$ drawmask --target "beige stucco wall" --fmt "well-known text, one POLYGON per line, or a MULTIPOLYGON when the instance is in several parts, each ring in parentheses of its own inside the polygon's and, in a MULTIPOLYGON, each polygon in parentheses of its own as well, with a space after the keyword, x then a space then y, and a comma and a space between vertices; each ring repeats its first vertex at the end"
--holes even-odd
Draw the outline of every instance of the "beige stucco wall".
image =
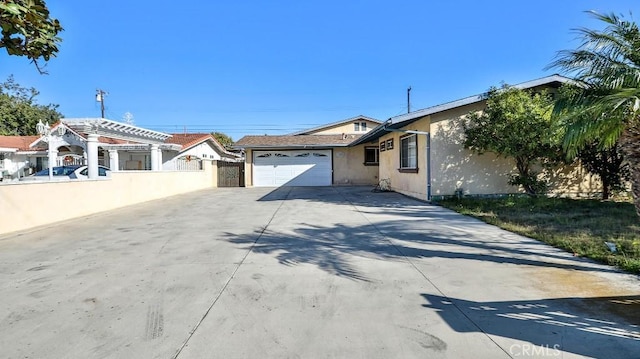
POLYGON ((362 119, 358 120, 355 120, 351 122, 340 125, 335 126, 326 128, 316 131, 312 132, 308 132, 308 134, 313 135, 317 135, 340 134, 344 133, 347 134, 363 134, 380 125, 377 123, 362 119), (354 123, 360 123, 364 122, 367 123, 367 127, 366 131, 357 131, 359 132, 354 131, 354 123))
POLYGON ((497 194, 518 192, 517 188, 508 184, 508 177, 515 167, 513 160, 498 157, 492 153, 478 155, 464 148, 463 144, 464 138, 464 131, 458 122, 469 113, 484 109, 484 103, 468 105, 432 115, 431 130, 432 186, 432 195, 453 195, 458 188, 462 188, 465 194, 497 194))
MULTIPOLYGON (((484 107, 484 102, 465 106, 440 113, 432 115, 431 120, 432 149, 431 153, 432 161, 432 194, 436 196, 441 195, 453 195, 457 188, 462 188, 464 193, 474 195, 517 193, 523 193, 521 189, 508 184, 509 175, 517 173, 513 159, 499 157, 492 153, 487 153, 480 155, 463 148, 464 134, 460 121, 470 112, 481 111, 484 107)), ((548 180, 550 185, 550 193, 558 195, 589 196, 601 190, 599 181, 590 176, 585 169, 576 164, 570 164, 553 169, 536 169, 541 173, 540 177, 548 180)))
POLYGON ((364 166, 365 151, 365 147, 376 146, 376 144, 365 144, 347 148, 334 148, 333 153, 333 185, 374 185, 378 183, 378 172, 379 166, 364 166))
POLYGON ((205 161, 204 170, 188 172, 168 172, 132 171, 112 172, 111 179, 56 182, 26 182, 14 184, 0 185, 0 234, 31 229, 35 227, 69 219, 80 217, 152 200, 212 187, 214 186, 217 172, 211 161, 205 161))
MULTIPOLYGON (((492 153, 479 155, 465 149, 463 145, 464 134, 459 121, 470 112, 483 110, 484 103, 477 103, 425 117, 401 129, 408 130, 429 131, 431 135, 431 187, 433 196, 454 195, 456 189, 461 188, 465 194, 474 195, 521 193, 521 189, 508 184, 509 175, 516 173, 514 160, 499 157, 492 153)), ((393 132, 381 137, 379 142, 394 138, 394 148, 380 153, 380 179, 389 179, 392 190, 420 199, 426 199, 427 190, 426 157, 426 139, 424 135, 418 135, 418 173, 402 173, 398 171, 400 164, 399 140, 403 133, 393 132)), ((600 191, 600 182, 578 165, 573 164, 554 169, 538 169, 551 185, 550 192, 555 195, 590 196, 600 191)))
MULTIPOLYGON (((426 166, 427 162, 426 149, 426 135, 417 135, 418 159, 418 173, 403 173, 399 172, 400 164, 400 137, 405 136, 406 133, 392 132, 380 138, 379 142, 386 141, 393 138, 393 149, 380 152, 380 180, 384 179, 388 179, 392 190, 410 196, 426 200, 427 184, 426 166)), ((430 119, 428 116, 400 129, 429 132, 430 119)))
POLYGON ((252 172, 253 166, 253 151, 250 149, 246 149, 245 156, 245 186, 248 187, 252 187, 253 185, 253 180, 252 182, 253 176, 252 172))

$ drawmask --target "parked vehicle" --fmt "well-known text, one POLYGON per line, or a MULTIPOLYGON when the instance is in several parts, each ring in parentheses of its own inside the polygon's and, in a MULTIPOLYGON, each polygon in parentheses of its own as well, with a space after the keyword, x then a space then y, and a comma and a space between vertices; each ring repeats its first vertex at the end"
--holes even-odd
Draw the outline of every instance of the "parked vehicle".
MULTIPOLYGON (((67 166, 63 166, 53 167, 53 179, 56 180, 79 179, 88 179, 88 166, 84 165, 69 165, 67 166)), ((47 181, 49 178, 49 169, 46 168, 30 176, 24 177, 19 180, 23 181, 47 181)), ((98 173, 99 177, 106 178, 110 177, 110 169, 103 166, 98 166, 98 173)))

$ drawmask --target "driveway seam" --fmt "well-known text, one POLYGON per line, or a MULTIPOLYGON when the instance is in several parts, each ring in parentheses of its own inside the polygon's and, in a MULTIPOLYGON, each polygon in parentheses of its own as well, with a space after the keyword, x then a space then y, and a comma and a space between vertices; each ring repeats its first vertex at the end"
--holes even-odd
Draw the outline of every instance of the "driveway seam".
POLYGON ((341 194, 345 199, 385 240, 389 242, 394 249, 429 283, 445 298, 458 310, 461 315, 462 315, 492 342, 506 354, 510 358, 514 358, 500 345, 486 332, 471 318, 447 295, 417 267, 413 261, 393 242, 393 240, 386 235, 367 217, 365 213, 360 210, 351 200, 338 191, 337 192, 341 194))
POLYGON ((253 250, 255 246, 269 226, 288 198, 292 190, 292 186, 281 201, 280 204, 254 241, 249 249, 236 267, 233 272, 211 304, 200 319, 189 333, 188 336, 181 346, 176 352, 172 359, 177 359, 190 340, 208 315, 227 288, 231 281, 235 276, 237 272, 248 256, 253 250))

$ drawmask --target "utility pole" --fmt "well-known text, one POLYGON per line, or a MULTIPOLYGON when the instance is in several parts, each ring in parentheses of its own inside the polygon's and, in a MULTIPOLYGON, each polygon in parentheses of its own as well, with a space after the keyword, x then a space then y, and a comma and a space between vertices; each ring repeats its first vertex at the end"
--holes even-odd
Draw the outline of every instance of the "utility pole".
POLYGON ((410 92, 412 88, 411 87, 410 85, 407 90, 407 113, 409 113, 411 112, 410 107, 410 92))
POLYGON ((105 118, 105 114, 104 97, 108 94, 104 91, 100 89, 97 89, 96 97, 96 101, 101 103, 101 118, 105 118))

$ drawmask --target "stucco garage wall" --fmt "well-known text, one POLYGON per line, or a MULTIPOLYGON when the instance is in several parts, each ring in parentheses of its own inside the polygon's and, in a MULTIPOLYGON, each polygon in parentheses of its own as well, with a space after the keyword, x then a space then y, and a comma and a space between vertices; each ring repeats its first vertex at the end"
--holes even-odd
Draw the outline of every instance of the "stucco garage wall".
POLYGON ((97 213, 143 202, 212 187, 215 185, 217 170, 210 161, 205 161, 204 170, 187 172, 165 172, 133 171, 113 172, 111 179, 57 182, 37 182, 0 185, 0 234, 29 229, 38 226, 97 213))
POLYGON ((253 151, 250 149, 246 149, 245 156, 245 187, 249 187, 253 186, 253 151))
POLYGON ((333 185, 376 185, 378 182, 378 174, 379 166, 364 165, 365 153, 365 147, 376 147, 376 144, 366 144, 353 147, 343 148, 333 148, 333 185))

